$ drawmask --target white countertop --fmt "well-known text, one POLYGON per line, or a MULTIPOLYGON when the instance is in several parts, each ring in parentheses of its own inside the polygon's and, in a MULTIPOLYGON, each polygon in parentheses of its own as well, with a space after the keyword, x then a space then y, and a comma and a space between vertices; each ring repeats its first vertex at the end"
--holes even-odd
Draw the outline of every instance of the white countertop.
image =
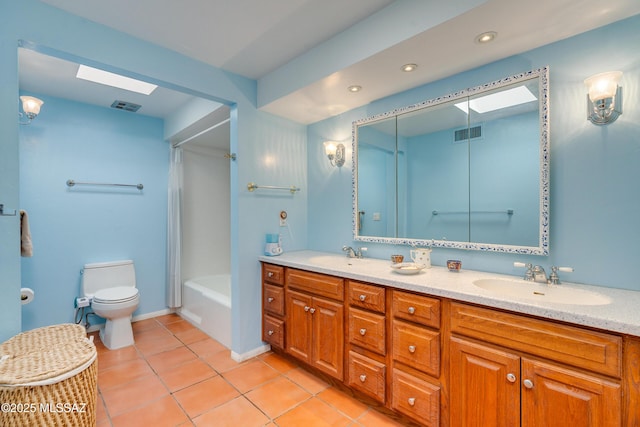
POLYGON ((585 291, 596 292, 611 298, 611 303, 603 305, 575 305, 533 301, 525 298, 501 296, 473 285, 474 280, 486 278, 521 279, 519 277, 493 273, 465 270, 463 264, 461 272, 449 272, 446 267, 433 266, 414 275, 403 275, 392 271, 390 261, 370 258, 352 259, 342 255, 313 251, 293 251, 275 257, 263 256, 259 257, 260 261, 382 285, 394 288, 408 290, 512 311, 635 336, 640 336, 640 292, 627 290, 562 282, 559 286, 569 289, 575 289, 577 293, 585 291))

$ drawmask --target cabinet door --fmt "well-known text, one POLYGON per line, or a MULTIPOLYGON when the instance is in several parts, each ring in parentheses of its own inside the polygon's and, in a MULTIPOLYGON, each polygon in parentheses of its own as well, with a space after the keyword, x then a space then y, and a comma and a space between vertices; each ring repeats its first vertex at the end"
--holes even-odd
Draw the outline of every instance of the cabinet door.
POLYGON ((312 359, 311 364, 322 371, 340 380, 343 380, 344 362, 344 304, 314 297, 312 303, 311 317, 313 318, 312 347, 312 359))
POLYGON ((522 366, 522 427, 563 427, 567 426, 580 427, 621 427, 621 390, 619 384, 586 374, 539 361, 523 359, 522 366))
POLYGON ((308 295, 288 290, 286 298, 286 323, 290 326, 286 328, 286 348, 288 353, 309 364, 311 360, 311 336, 312 332, 311 323, 311 316, 309 312, 312 306, 312 298, 308 295))
MULTIPOLYGON (((451 363, 450 367, 451 383, 450 389, 451 403, 451 426, 478 427, 494 426, 499 427, 511 427, 520 425, 520 360, 519 356, 497 349, 488 347, 472 342, 456 338, 451 338, 451 363)), ((565 426, 576 426, 567 423, 565 426)), ((547 424, 537 424, 537 427, 547 424)))

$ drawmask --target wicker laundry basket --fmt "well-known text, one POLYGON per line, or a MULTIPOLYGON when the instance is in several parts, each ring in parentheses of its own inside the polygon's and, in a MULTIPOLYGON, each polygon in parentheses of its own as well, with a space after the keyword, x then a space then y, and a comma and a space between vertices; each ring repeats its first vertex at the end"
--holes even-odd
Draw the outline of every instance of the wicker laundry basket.
POLYGON ((84 327, 74 324, 60 324, 36 329, 18 334, 0 345, 0 425, 13 427, 38 426, 48 427, 57 426, 96 426, 97 354, 95 346, 87 337, 84 327))

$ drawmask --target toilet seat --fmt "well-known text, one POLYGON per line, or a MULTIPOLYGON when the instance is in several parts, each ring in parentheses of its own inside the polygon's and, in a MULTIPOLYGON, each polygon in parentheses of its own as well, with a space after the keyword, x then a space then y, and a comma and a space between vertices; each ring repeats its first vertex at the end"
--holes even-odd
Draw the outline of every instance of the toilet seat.
POLYGON ((104 304, 118 304, 127 302, 135 300, 138 296, 138 289, 133 287, 115 287, 101 290, 96 293, 93 298, 93 302, 104 304))

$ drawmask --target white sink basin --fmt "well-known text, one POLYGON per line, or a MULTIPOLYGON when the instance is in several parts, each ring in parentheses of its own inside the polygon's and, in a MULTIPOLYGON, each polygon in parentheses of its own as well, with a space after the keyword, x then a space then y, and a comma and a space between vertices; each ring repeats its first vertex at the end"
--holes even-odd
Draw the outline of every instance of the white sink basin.
POLYGON ((340 266, 361 265, 366 263, 369 261, 365 258, 349 258, 345 256, 333 255, 321 255, 317 256, 309 257, 308 261, 313 264, 321 266, 332 267, 340 266))
POLYGON ((522 280, 515 280, 496 278, 474 280, 473 285, 497 295, 505 297, 513 297, 532 301, 564 304, 573 305, 605 305, 611 303, 611 299, 604 295, 595 292, 567 287, 560 285, 550 285, 535 283, 522 280))

